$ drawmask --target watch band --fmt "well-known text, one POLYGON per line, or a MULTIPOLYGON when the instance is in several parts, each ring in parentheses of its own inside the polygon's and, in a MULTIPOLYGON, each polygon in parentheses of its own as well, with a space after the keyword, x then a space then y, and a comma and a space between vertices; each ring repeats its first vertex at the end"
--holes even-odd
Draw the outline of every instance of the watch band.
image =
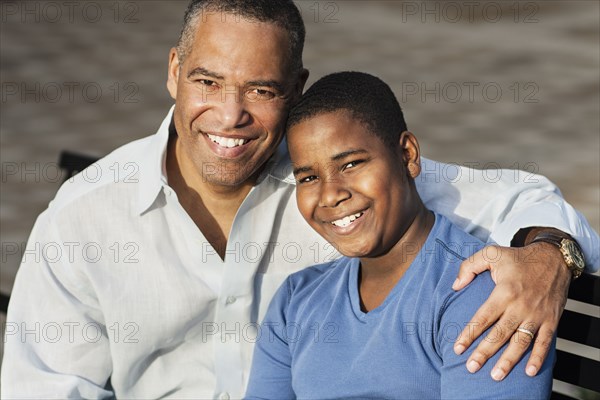
POLYGON ((578 278, 583 272, 585 265, 583 253, 581 248, 576 241, 566 235, 562 235, 549 231, 544 231, 535 236, 530 243, 543 242, 549 243, 555 245, 560 250, 566 265, 572 273, 574 279, 578 278))

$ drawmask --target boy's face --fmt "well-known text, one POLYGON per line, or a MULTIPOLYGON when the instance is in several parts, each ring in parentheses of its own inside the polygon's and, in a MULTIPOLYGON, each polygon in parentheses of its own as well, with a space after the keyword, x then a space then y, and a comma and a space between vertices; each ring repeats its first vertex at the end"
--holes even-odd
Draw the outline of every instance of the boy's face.
POLYGON ((310 226, 345 255, 353 257, 377 257, 386 253, 398 242, 412 221, 414 208, 418 202, 418 195, 409 178, 418 175, 418 164, 412 173, 407 168, 407 163, 416 157, 418 162, 418 144, 412 134, 405 132, 400 136, 397 144, 391 148, 369 131, 365 125, 352 117, 348 111, 341 111, 317 115, 293 126, 288 133, 288 144, 297 183, 296 193, 299 210, 310 226))

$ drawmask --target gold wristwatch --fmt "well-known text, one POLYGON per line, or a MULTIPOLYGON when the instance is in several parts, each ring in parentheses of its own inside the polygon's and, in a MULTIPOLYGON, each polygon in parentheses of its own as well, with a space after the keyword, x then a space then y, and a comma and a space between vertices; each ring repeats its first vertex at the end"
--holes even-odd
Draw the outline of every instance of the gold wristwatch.
POLYGON ((585 265, 585 261, 582 250, 576 241, 551 232, 541 232, 529 243, 544 242, 552 244, 558 247, 563 256, 565 263, 570 271, 571 271, 574 279, 578 278, 584 270, 585 265))

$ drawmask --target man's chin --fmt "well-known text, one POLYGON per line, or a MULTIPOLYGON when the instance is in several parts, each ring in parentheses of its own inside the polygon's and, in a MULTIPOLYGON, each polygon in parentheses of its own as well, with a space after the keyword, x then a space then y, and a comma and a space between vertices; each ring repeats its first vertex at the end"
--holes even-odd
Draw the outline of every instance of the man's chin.
POLYGON ((229 169, 225 171, 209 170, 204 170, 202 174, 204 182, 216 186, 221 186, 225 188, 231 188, 231 189, 248 184, 248 183, 253 184, 256 180, 257 173, 244 168, 236 169, 229 169))

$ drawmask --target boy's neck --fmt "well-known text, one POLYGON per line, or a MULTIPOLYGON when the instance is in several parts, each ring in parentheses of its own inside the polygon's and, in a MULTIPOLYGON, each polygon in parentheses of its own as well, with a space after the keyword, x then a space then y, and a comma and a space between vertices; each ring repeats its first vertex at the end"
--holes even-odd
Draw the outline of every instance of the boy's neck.
POLYGON ((361 308, 366 312, 378 307, 385 299, 389 293, 402 277, 417 255, 426 241, 435 221, 434 215, 421 202, 415 213, 414 218, 403 236, 391 250, 384 255, 374 258, 361 258, 361 264, 359 276, 359 291, 361 299, 361 308))

